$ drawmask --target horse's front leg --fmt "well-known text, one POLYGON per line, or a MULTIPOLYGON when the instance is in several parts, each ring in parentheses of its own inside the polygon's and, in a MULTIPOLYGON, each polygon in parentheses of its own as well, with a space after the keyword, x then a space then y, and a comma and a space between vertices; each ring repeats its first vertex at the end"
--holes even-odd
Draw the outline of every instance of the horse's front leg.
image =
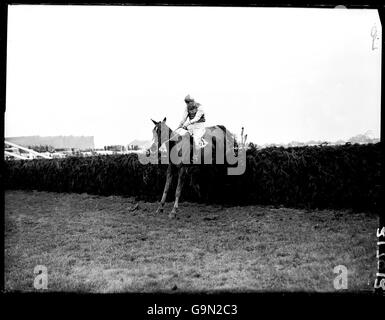
POLYGON ((179 168, 178 173, 178 182, 176 190, 175 199, 174 205, 172 210, 169 215, 170 219, 171 218, 177 217, 176 216, 178 209, 179 200, 183 186, 184 182, 184 178, 185 168, 183 165, 179 168))
POLYGON ((166 181, 164 190, 160 203, 156 212, 157 214, 163 212, 164 206, 167 196, 171 184, 172 178, 172 170, 171 165, 169 165, 167 171, 166 181))

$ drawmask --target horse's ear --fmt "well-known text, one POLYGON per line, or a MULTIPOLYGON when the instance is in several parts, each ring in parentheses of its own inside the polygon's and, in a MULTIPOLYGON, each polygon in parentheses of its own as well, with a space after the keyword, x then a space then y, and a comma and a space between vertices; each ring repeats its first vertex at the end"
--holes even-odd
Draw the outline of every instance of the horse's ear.
POLYGON ((165 117, 162 122, 166 122, 166 117, 165 117))
POLYGON ((157 122, 152 119, 150 120, 156 125, 159 123, 157 122))

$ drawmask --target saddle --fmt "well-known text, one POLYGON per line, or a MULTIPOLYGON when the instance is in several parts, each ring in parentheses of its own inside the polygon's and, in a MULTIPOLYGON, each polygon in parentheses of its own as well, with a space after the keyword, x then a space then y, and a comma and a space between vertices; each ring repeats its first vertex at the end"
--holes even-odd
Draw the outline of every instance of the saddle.
MULTIPOLYGON (((206 127, 205 129, 205 133, 202 138, 203 138, 205 143, 200 147, 202 158, 204 154, 203 150, 208 147, 208 148, 212 148, 212 155, 215 160, 215 155, 217 147, 219 148, 225 138, 225 134, 223 133, 223 135, 219 137, 217 136, 213 133, 213 129, 215 129, 215 127, 206 127), (216 144, 219 143, 219 145, 216 144)), ((186 135, 188 135, 188 140, 185 138, 186 140, 184 141, 189 141, 190 157, 189 161, 192 163, 194 147, 194 142, 193 135, 188 132, 186 135)), ((181 146, 179 150, 178 151, 178 155, 179 157, 183 157, 182 152, 183 151, 187 152, 186 153, 186 157, 188 156, 187 151, 188 149, 181 146)), ((179 141, 180 142, 182 138, 180 138, 179 141)), ((203 158, 202 159, 201 157, 202 162, 203 164, 203 158)), ((222 128, 222 132, 225 132, 223 130, 222 128)))

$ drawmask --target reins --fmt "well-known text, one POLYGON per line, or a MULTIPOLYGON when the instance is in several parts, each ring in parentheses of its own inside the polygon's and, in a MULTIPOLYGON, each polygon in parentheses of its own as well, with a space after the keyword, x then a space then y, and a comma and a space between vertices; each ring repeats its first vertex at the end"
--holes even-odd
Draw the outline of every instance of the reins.
POLYGON ((166 143, 170 141, 175 138, 175 137, 179 135, 180 136, 177 132, 175 135, 163 142, 160 146, 161 146, 166 143))

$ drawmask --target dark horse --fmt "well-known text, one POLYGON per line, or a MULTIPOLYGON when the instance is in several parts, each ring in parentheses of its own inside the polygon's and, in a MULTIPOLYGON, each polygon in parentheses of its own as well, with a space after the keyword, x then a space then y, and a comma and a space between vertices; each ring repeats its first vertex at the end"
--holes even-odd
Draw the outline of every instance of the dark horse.
MULTIPOLYGON (((183 137, 172 130, 166 125, 166 117, 161 121, 156 121, 152 120, 155 125, 153 132, 153 142, 149 150, 151 153, 158 152, 161 146, 165 143, 168 162, 166 181, 162 197, 158 208, 157 213, 163 212, 164 205, 168 194, 174 172, 178 171, 178 181, 175 196, 175 202, 172 210, 169 215, 170 218, 174 218, 178 210, 178 206, 179 200, 183 186, 186 168, 191 162, 191 157, 193 148, 192 137, 188 133, 183 137), (180 163, 175 163, 172 158, 172 154, 177 154, 182 157, 180 163)), ((199 150, 200 159, 192 165, 210 162, 213 163, 213 159, 217 163, 223 164, 230 152, 233 156, 236 152, 234 148, 237 144, 233 135, 222 125, 218 125, 205 128, 205 133, 203 137, 208 143, 204 148, 199 150)))

